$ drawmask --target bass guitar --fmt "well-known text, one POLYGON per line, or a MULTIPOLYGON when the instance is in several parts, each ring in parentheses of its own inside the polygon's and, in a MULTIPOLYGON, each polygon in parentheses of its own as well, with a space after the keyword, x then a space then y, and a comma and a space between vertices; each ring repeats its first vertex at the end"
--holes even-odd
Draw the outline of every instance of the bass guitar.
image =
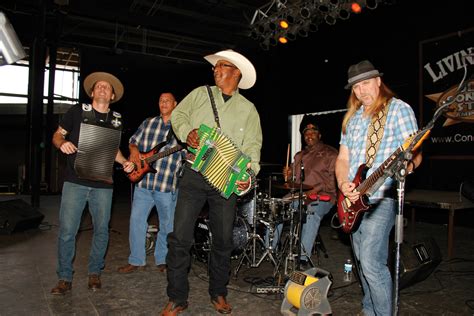
POLYGON ((363 213, 370 209, 369 198, 384 182, 387 178, 393 175, 395 171, 395 167, 401 162, 405 151, 414 143, 412 151, 415 151, 429 134, 430 130, 427 130, 421 130, 413 134, 384 161, 369 177, 365 179, 368 169, 365 163, 360 165, 354 178, 353 182, 356 186, 355 190, 361 193, 358 200, 353 203, 341 193, 340 189, 338 192, 337 213, 342 230, 348 234, 359 226, 363 213))
POLYGON ((184 148, 180 145, 172 147, 161 152, 159 151, 168 143, 165 141, 159 144, 149 151, 147 152, 141 152, 140 155, 141 158, 138 164, 135 164, 135 169, 131 172, 127 174, 127 176, 131 182, 135 183, 139 181, 149 172, 154 173, 158 172, 150 165, 155 161, 170 155, 184 148))

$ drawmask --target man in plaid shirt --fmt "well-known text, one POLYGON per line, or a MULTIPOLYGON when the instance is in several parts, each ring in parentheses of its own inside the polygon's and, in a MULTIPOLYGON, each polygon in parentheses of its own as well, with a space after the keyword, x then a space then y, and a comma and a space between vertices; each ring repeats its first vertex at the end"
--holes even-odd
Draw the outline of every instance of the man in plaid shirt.
MULTIPOLYGON (((379 113, 385 118, 385 124, 378 148, 375 153, 373 163, 367 173, 367 177, 375 170, 412 134, 417 131, 417 122, 412 108, 406 103, 396 98, 394 94, 381 80, 382 75, 369 61, 365 60, 351 66, 348 71, 348 83, 345 88, 352 90, 348 102, 348 110, 343 121, 339 152, 336 162, 336 177, 340 192, 353 203, 359 200, 360 195, 353 180, 360 165, 366 163, 370 153, 367 149, 368 140, 367 136, 369 127, 374 117, 380 118, 379 113)), ((390 315, 392 311, 392 281, 390 272, 387 265, 389 237, 391 230, 395 223, 396 207, 395 181, 388 177, 383 185, 369 197, 372 207, 369 212, 364 213, 359 227, 352 232, 352 244, 355 257, 359 263, 358 268, 364 294, 362 305, 362 315, 390 315)), ((419 153, 408 163, 407 170, 410 174, 421 162, 421 154, 419 153)))
MULTIPOLYGON (((148 225, 147 220, 152 208, 156 205, 159 221, 159 229, 154 254, 156 266, 160 272, 166 272, 167 239, 168 234, 173 231, 174 212, 177 199, 177 175, 182 158, 182 150, 179 150, 154 162, 155 173, 148 172, 135 186, 130 221, 129 239, 130 249, 128 264, 118 269, 119 273, 129 273, 143 268, 146 264, 146 257, 145 242, 148 225)), ((160 152, 179 145, 177 140, 172 131, 170 117, 177 104, 174 94, 167 92, 161 94, 159 101, 160 116, 145 119, 129 140, 130 160, 139 166, 141 152, 148 152, 158 145, 167 144, 161 148, 160 152)))

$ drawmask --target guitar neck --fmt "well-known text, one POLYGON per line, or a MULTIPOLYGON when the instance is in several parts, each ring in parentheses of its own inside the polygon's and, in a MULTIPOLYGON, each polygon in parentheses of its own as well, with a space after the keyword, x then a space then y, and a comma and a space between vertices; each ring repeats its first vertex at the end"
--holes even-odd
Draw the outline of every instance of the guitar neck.
POLYGON ((381 177, 384 175, 384 171, 393 163, 398 156, 403 150, 403 146, 400 146, 397 150, 390 155, 378 168, 357 187, 357 191, 359 191, 362 195, 367 193, 367 191, 373 187, 373 186, 377 181, 381 177))
POLYGON ((166 156, 170 155, 182 149, 182 146, 180 145, 173 147, 163 151, 155 154, 145 159, 147 163, 151 163, 166 156))

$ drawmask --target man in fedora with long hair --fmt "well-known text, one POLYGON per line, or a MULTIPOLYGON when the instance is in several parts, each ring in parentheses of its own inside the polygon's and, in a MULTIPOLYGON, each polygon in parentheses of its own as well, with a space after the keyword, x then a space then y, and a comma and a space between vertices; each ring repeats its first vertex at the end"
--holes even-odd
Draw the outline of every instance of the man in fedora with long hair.
MULTIPOLYGON (((356 173, 360 165, 367 164, 368 169, 367 176, 371 174, 412 134, 417 131, 417 122, 411 106, 394 96, 396 95, 382 82, 382 74, 366 59, 348 68, 348 84, 344 87, 351 91, 347 104, 348 110, 343 120, 339 152, 336 162, 336 175, 339 192, 351 202, 356 202, 360 197, 355 181, 356 173)), ((362 315, 390 315, 392 311, 392 278, 387 264, 389 239, 390 232, 395 223, 396 207, 396 188, 395 181, 390 177, 369 197, 371 206, 370 211, 363 214, 360 225, 351 232, 352 247, 356 259, 363 291, 362 315)), ((421 162, 421 154, 417 153, 407 165, 407 170, 410 174, 421 162)))
MULTIPOLYGON (((207 182, 201 174, 191 169, 190 163, 186 163, 179 187, 180 191, 175 212, 174 231, 168 235, 167 274, 168 283, 167 292, 169 299, 161 314, 165 316, 176 315, 188 307, 189 282, 188 273, 191 260, 190 253, 194 238, 194 227, 199 214, 207 201, 209 205, 209 226, 212 233, 212 242, 209 263, 209 293, 212 305, 219 313, 228 314, 233 310, 227 299, 227 286, 230 275, 230 258, 233 247, 233 225, 235 217, 236 195, 232 194, 227 200, 207 182)), ((180 140, 187 143, 188 147, 198 148, 200 140, 197 131, 202 123, 212 128, 220 125, 222 133, 231 139, 236 146, 252 160, 247 166, 249 173, 258 173, 262 140, 262 134, 259 116, 255 106, 240 93, 239 89, 250 89, 256 82, 256 72, 251 62, 241 54, 231 50, 226 50, 204 57, 212 66, 215 85, 210 87, 202 86, 195 89, 186 96, 172 113, 171 120, 173 129, 180 140), (214 113, 211 98, 214 98, 216 114, 214 113)), ((238 189, 244 192, 250 189, 251 183, 250 177, 247 181, 237 181, 238 189)))
POLYGON ((54 295, 63 295, 71 290, 73 277, 73 261, 75 254, 76 235, 79 229, 83 212, 87 202, 92 219, 93 227, 92 247, 90 251, 88 267, 88 288, 94 291, 101 288, 100 274, 105 264, 105 255, 109 238, 109 227, 113 190, 112 174, 114 161, 122 165, 125 172, 133 172, 134 164, 126 159, 118 148, 122 126, 122 118, 120 114, 109 109, 110 104, 118 101, 122 98, 124 90, 123 86, 119 79, 109 73, 101 72, 96 72, 88 75, 84 81, 84 88, 87 94, 92 100, 92 104, 79 104, 70 108, 62 118, 52 140, 55 147, 67 156, 67 164, 62 192, 61 204, 59 214, 59 224, 57 274, 59 280, 57 284, 50 292, 54 295))

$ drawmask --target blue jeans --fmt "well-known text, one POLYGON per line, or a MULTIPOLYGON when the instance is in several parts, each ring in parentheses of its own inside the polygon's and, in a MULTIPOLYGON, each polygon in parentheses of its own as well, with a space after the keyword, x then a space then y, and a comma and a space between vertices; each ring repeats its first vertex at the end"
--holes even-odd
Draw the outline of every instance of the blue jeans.
POLYGON ((375 208, 365 213, 358 229, 352 235, 352 240, 355 257, 360 261, 359 272, 364 293, 362 304, 364 315, 391 315, 392 311, 392 279, 389 269, 387 265, 389 240, 390 233, 395 221, 396 201, 390 198, 383 198, 375 208))
POLYGON ((170 300, 179 303, 187 302, 189 291, 188 271, 191 263, 190 250, 194 242, 194 233, 196 221, 206 201, 209 205, 209 226, 212 233, 210 259, 208 264, 209 270, 209 287, 208 291, 211 297, 227 296, 227 285, 229 281, 231 265, 230 258, 233 248, 233 228, 236 210, 236 194, 231 195, 228 199, 221 197, 219 193, 208 184, 201 175, 186 166, 179 185, 180 190, 175 212, 174 225, 174 231, 168 235, 168 243, 169 247, 166 262, 168 267, 167 274, 167 293, 170 300))
MULTIPOLYGON (((303 260, 307 260, 311 255, 314 243, 316 239, 319 229, 322 218, 328 213, 334 204, 330 202, 319 201, 317 202, 312 202, 307 208, 306 223, 304 223, 301 233, 302 248, 300 253, 303 255, 299 258, 303 260)), ((274 233, 274 237, 272 245, 275 250, 280 238, 283 227, 283 222, 277 225, 274 233)), ((297 211, 299 204, 298 202, 294 202, 293 205, 294 210, 297 211)), ((266 238, 268 241, 268 232, 266 238)), ((266 242, 267 246, 269 244, 266 242)))
POLYGON ((135 187, 132 207, 130 219, 129 238, 130 248, 129 263, 136 266, 142 266, 146 265, 146 253, 145 246, 146 232, 148 228, 148 218, 153 206, 156 206, 159 222, 159 229, 154 253, 156 265, 164 264, 168 250, 166 238, 169 233, 173 230, 174 213, 177 199, 177 193, 154 191, 142 188, 135 187))
POLYGON ((95 188, 81 185, 65 181, 63 185, 59 219, 57 275, 59 279, 67 281, 72 281, 73 275, 73 259, 75 255, 76 236, 81 223, 82 215, 87 202, 89 206, 89 211, 92 217, 93 229, 92 245, 89 256, 88 271, 89 274, 100 274, 105 264, 105 256, 108 244, 109 236, 109 226, 113 189, 95 188))

